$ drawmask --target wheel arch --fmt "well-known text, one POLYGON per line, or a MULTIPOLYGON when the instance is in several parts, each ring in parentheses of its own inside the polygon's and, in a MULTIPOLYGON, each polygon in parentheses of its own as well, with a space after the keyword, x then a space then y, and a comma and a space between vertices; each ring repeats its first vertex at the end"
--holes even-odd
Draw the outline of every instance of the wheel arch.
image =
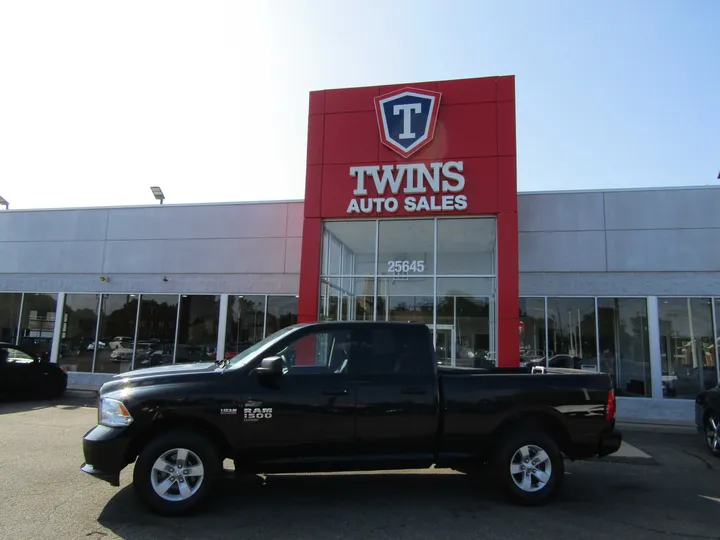
POLYGON ((232 447, 222 431, 210 422, 201 418, 191 417, 173 417, 171 416, 162 418, 153 422, 135 437, 132 442, 128 447, 126 458, 129 463, 133 463, 144 447, 152 440, 161 435, 174 430, 190 430, 205 436, 211 441, 217 450, 221 460, 232 456, 232 447))
POLYGON ((506 418, 496 427, 491 436, 491 443, 485 456, 489 458, 502 440, 511 433, 517 430, 540 430, 550 436, 557 445, 562 453, 569 457, 574 455, 575 447, 567 427, 553 412, 546 410, 538 410, 533 409, 515 411, 506 418))

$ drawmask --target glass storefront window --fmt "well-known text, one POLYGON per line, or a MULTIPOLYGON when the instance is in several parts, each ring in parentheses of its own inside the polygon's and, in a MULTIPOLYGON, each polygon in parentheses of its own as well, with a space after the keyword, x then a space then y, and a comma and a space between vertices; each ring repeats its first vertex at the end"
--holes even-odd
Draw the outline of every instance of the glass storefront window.
POLYGON ((216 361, 220 310, 220 295, 182 295, 180 300, 177 335, 177 343, 175 347, 175 363, 216 361))
POLYGON ((664 397, 694 399, 699 391, 714 387, 718 383, 712 308, 712 300, 708 298, 659 298, 658 303, 663 393, 664 397))
POLYGON ((339 320, 340 312, 340 304, 343 291, 341 278, 322 278, 320 286, 320 294, 319 298, 320 304, 319 310, 320 314, 319 320, 324 321, 334 321, 339 320))
POLYGON ((432 275, 434 271, 434 221, 430 219, 408 220, 380 221, 378 225, 378 260, 377 275, 384 276, 410 277, 421 275, 432 275))
POLYGON ((31 293, 24 293, 18 344, 32 352, 49 360, 52 348, 57 304, 57 294, 31 293))
POLYGON ((495 268, 496 220, 492 218, 425 218, 419 219, 331 221, 324 223, 323 249, 318 313, 320 320, 370 320, 413 321, 430 325, 436 338, 436 349, 440 363, 482 366, 496 365, 495 284, 495 268))
POLYGON ((437 271, 438 275, 457 274, 476 274, 495 275, 495 267, 496 221, 492 218, 451 218, 437 220, 437 232, 437 271))
POLYGON ((547 366, 552 367, 562 367, 593 370, 597 370, 597 355, 595 298, 577 298, 551 297, 547 300, 549 347, 547 366))
POLYGON ((615 386, 617 394, 621 396, 633 396, 650 397, 652 392, 648 335, 647 302, 646 298, 597 298, 600 353, 600 370, 610 374, 615 386))
POLYGON ((67 294, 62 312, 63 319, 58 357, 58 363, 70 371, 91 372, 96 347, 107 348, 108 344, 101 341, 96 342, 96 334, 98 314, 99 294, 67 294))
POLYGON ((376 221, 360 221, 344 222, 325 222, 324 227, 322 266, 322 274, 331 276, 344 275, 374 275, 376 221))
POLYGON ((377 320, 422 322, 426 324, 433 324, 433 278, 398 278, 378 278, 377 320))
POLYGON ((520 361, 522 366, 531 365, 545 365, 546 353, 546 330, 545 307, 545 298, 539 297, 522 297, 519 299, 520 337, 520 361))
POLYGON ((437 278, 437 316, 435 329, 436 341, 436 353, 439 362, 464 367, 494 367, 496 363, 495 325, 494 278, 437 278))
POLYGON ((22 293, 0 293, 0 342, 15 343, 18 335, 18 326, 20 315, 20 311, 22 299, 22 293))
POLYGON ((374 290, 374 277, 346 277, 344 278, 322 278, 320 290, 320 315, 319 320, 329 321, 340 320, 350 321, 359 320, 373 320, 374 290))
POLYGON ((226 357, 232 357, 263 339, 265 323, 265 295, 230 295, 228 305, 225 344, 225 351, 226 357))
POLYGON ((298 299, 294 296, 268 296, 267 305, 267 311, 266 336, 271 334, 285 327, 293 325, 297 323, 298 307, 298 299))
POLYGON ((374 277, 364 277, 362 278, 344 278, 341 283, 343 292, 342 295, 341 312, 340 316, 341 320, 356 321, 362 321, 373 320, 374 314, 374 277))
POLYGON ((103 294, 102 299, 98 336, 98 345, 95 352, 94 372, 115 374, 129 371, 132 367, 135 330, 139 305, 137 294, 103 294))
MULTIPOLYGON (((141 294, 141 300, 134 365, 135 369, 160 365, 172 364, 175 356, 175 339, 177 319, 178 295, 161 295, 141 294)), ((182 361, 189 361, 186 357, 182 361)))

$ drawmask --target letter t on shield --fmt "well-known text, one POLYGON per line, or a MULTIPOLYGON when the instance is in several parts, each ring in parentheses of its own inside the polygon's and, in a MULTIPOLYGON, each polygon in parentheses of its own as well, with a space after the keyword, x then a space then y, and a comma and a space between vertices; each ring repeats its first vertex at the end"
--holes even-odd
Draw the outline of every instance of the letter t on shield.
POLYGON ((415 133, 411 131, 411 113, 420 114, 422 109, 420 103, 416 103, 412 104, 402 104, 393 106, 393 115, 396 116, 402 114, 403 118, 403 131, 398 136, 399 139, 412 139, 416 137, 415 133))

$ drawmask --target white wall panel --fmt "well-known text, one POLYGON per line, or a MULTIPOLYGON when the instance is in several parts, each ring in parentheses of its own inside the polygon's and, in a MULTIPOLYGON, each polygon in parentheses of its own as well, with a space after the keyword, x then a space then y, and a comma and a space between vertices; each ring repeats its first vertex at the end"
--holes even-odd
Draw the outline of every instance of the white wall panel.
POLYGON ((520 296, 550 295, 569 296, 646 296, 651 295, 666 296, 719 296, 720 286, 720 272, 594 272, 572 273, 531 272, 520 274, 520 296))
POLYGON ((533 194, 518 194, 518 214, 519 228, 520 232, 531 231, 577 231, 600 230, 604 229, 603 193, 587 192, 583 193, 533 194))
POLYGON ((575 272, 606 271, 606 266, 603 231, 577 231, 573 232, 550 232, 520 233, 519 238, 519 263, 521 272, 575 272))
POLYGON ((104 241, 77 241, 73 242, 65 241, 37 241, 35 242, 0 242, 0 281, 3 274, 23 273, 27 274, 56 273, 89 273, 96 272, 98 276, 102 267, 102 256, 104 241))
POLYGON ((103 271, 111 276, 116 273, 218 273, 222 274, 243 273, 284 273, 285 238, 251 238, 249 239, 207 239, 113 241, 107 241, 103 271))
POLYGON ((302 236, 302 232, 304 212, 304 207, 303 203, 287 203, 287 224, 286 235, 290 238, 296 237, 298 238, 302 236))
POLYGON ((287 203, 276 203, 274 204, 256 204, 181 206, 160 206, 148 208, 128 208, 112 209, 109 215, 107 240, 151 239, 271 238, 285 238, 287 222, 287 203))
POLYGON ((101 240, 105 239, 108 210, 102 209, 100 210, 58 210, 36 211, 0 211, 0 242, 7 241, 23 241, 27 242, 48 241, 60 241, 101 240))
POLYGON ((607 231, 608 270, 612 272, 643 271, 651 272, 694 271, 720 271, 720 249, 716 248, 720 235, 720 229, 677 229, 673 230, 657 230, 607 231))
POLYGON ((299 274, 129 274, 115 274, 109 282, 100 282, 98 274, 74 274, 0 274, 0 292, 51 292, 68 291, 80 293, 115 293, 194 294, 246 293, 262 294, 298 294, 299 274), (167 283, 162 280, 163 276, 169 277, 167 283))
POLYGON ((302 238, 287 238, 285 241, 285 259, 284 272, 289 273, 300 273, 302 238))
POLYGON ((708 228, 720 228, 720 190, 716 186, 697 189, 635 190, 605 192, 605 203, 606 225, 608 230, 667 229, 708 228))

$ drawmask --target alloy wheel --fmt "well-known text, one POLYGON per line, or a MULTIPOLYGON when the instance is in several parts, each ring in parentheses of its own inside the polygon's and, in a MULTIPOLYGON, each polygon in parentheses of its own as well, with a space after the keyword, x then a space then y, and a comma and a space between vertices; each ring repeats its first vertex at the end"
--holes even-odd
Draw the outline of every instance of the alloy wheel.
POLYGON ((551 479, 552 471, 552 464, 549 456, 545 450, 538 446, 530 444, 531 445, 524 445, 515 452, 510 462, 510 471, 511 477, 516 486, 522 490, 529 493, 536 492, 544 488, 551 479))
POLYGON ((197 454, 185 448, 174 448, 163 453, 154 463, 152 467, 150 478, 153 489, 158 496, 167 501, 177 502, 189 499, 200 489, 205 475, 203 464, 197 454))

